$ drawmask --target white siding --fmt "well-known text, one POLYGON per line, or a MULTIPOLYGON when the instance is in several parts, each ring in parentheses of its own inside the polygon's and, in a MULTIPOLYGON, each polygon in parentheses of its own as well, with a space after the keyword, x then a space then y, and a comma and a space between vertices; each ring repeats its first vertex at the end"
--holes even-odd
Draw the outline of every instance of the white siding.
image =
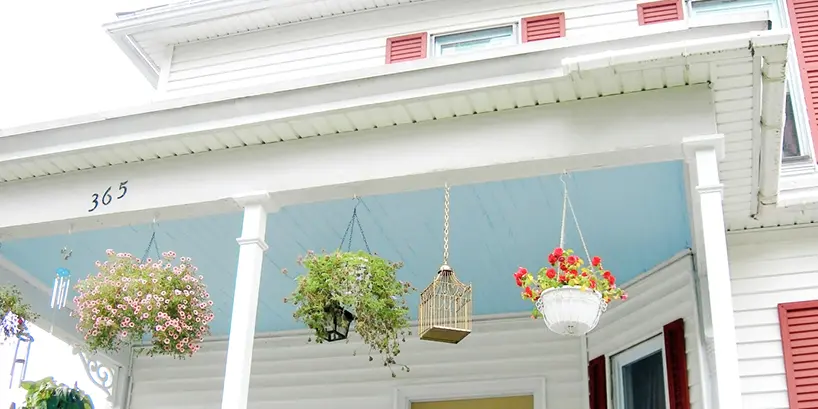
MULTIPOLYGON (((403 348, 399 361, 410 365, 410 373, 399 372, 397 379, 392 379, 387 369, 352 353, 361 344, 306 344, 306 335, 273 337, 256 340, 250 395, 250 408, 285 408, 392 409, 394 389, 401 385, 446 382, 464 382, 487 379, 544 377, 546 381, 546 404, 548 409, 582 408, 587 398, 583 386, 586 362, 581 355, 581 339, 560 337, 550 333, 541 321, 532 321, 530 317, 476 322, 473 333, 458 345, 439 344, 410 339, 403 348)), ((663 325, 681 317, 686 319, 690 379, 693 408, 699 408, 700 397, 697 358, 698 346, 694 313, 694 297, 690 283, 691 258, 687 256, 630 288, 631 299, 608 312, 601 326, 589 339, 591 354, 598 354, 620 349, 649 335, 660 332, 663 325)), ((226 342, 214 342, 206 345, 195 358, 178 362, 167 358, 138 358, 134 365, 131 409, 207 409, 220 407, 226 347, 226 342)))
POLYGON ((413 4, 364 13, 297 24, 206 41, 176 45, 164 90, 177 92, 212 90, 272 82, 281 82, 339 72, 384 65, 386 37, 428 31, 431 35, 500 24, 517 23, 521 17, 557 12, 566 12, 566 37, 581 37, 593 32, 610 32, 638 26, 635 0, 509 0, 501 4, 495 0, 449 0, 413 4))
POLYGON ((732 287, 738 347, 739 367, 744 409, 778 409, 789 408, 777 307, 779 303, 813 300, 818 299, 818 227, 796 227, 796 228, 750 231, 730 234, 728 238, 732 281, 732 287))
POLYGON ((604 354, 610 356, 663 332, 663 326, 680 318, 685 320, 685 339, 691 409, 701 409, 703 405, 702 378, 700 360, 702 351, 693 280, 693 272, 692 257, 687 256, 627 287, 629 298, 626 302, 615 304, 614 308, 604 314, 597 329, 588 335, 588 357, 592 359, 604 354))
MULTIPOLYGON (((394 389, 397 385, 502 378, 546 377, 546 403, 549 408, 578 408, 582 399, 580 346, 579 339, 558 337, 549 333, 543 323, 526 318, 513 319, 475 323, 474 332, 457 346, 420 341, 413 336, 402 348, 398 361, 410 365, 409 374, 396 369, 398 378, 392 379, 388 369, 366 358, 367 350, 357 342, 315 345, 306 343, 306 335, 258 339, 254 349, 249 408, 350 409, 386 409, 392 407, 394 389), (351 355, 357 346, 359 356, 351 355)), ((130 409, 199 409, 220 408, 227 343, 219 342, 205 346, 195 358, 183 361, 173 361, 167 358, 139 359, 135 362, 133 395, 130 409)))

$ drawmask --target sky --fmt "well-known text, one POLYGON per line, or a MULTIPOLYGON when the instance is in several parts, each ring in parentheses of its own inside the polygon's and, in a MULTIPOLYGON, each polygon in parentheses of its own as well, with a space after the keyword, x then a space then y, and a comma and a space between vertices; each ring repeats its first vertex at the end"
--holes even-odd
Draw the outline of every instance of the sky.
MULTIPOLYGON (((133 10, 164 3, 168 0, 26 0, 0 2, 0 129, 150 102, 154 90, 103 31, 102 24, 115 20, 115 12, 133 10)), ((53 375, 57 381, 72 385, 77 382, 79 387, 91 395, 97 409, 107 409, 111 407, 104 392, 90 381, 78 356, 73 355, 71 347, 42 329, 36 328, 31 330, 34 338, 26 379, 34 380, 53 375)), ((9 394, 9 366, 13 358, 15 342, 0 345, 0 407, 8 407, 7 399, 11 396, 20 403, 24 393, 20 388, 9 394)))
POLYGON ((26 0, 22 1, 0 1, 0 129, 128 106, 149 103, 154 90, 102 29, 102 24, 116 20, 115 12, 136 10, 147 6, 167 3, 168 0, 26 0))
MULTIPOLYGON (((54 377, 57 382, 67 384, 71 386, 76 382, 78 387, 91 397, 96 409, 111 409, 112 405, 107 399, 107 394, 101 389, 94 385, 86 373, 79 356, 73 355, 71 346, 51 335, 48 331, 32 325, 31 332, 34 339, 30 353, 26 376, 26 380, 37 380, 50 376, 54 377)), ((9 341, 0 344, 0 408, 8 408, 12 400, 19 405, 24 402, 25 390, 15 387, 9 391, 9 384, 10 366, 14 357, 16 341, 9 341)), ((20 352, 19 356, 23 357, 24 353, 20 352)))

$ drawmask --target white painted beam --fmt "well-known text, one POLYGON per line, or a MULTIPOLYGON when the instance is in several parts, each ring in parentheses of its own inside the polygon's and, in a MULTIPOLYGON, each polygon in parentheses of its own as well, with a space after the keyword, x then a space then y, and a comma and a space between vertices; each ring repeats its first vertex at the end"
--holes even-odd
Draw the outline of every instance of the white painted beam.
POLYGON ((0 185, 0 233, 4 238, 44 235, 67 231, 71 222, 76 230, 149 222, 160 211, 162 219, 191 217, 199 214, 238 210, 230 198, 238 192, 267 191, 279 206, 365 195, 381 194, 441 187, 443 183, 462 184, 618 166, 682 159, 681 141, 684 136, 715 133, 712 98, 706 86, 694 86, 623 95, 365 131, 150 161, 0 185), (100 204, 91 213, 93 194, 98 194, 100 204), (118 187, 127 180, 127 194, 118 187), (110 198, 103 193, 110 187, 110 198))

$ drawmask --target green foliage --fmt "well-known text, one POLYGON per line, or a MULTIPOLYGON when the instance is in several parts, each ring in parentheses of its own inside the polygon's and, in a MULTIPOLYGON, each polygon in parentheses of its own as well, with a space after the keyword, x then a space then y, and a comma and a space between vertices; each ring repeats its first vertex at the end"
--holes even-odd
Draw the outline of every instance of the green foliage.
POLYGON ((0 286, 0 327, 0 342, 27 331, 26 322, 33 322, 40 316, 32 311, 31 306, 23 301, 21 292, 14 286, 9 285, 5 286, 0 286))
MULTIPOLYGON (((355 330, 370 348, 369 360, 373 361, 372 352, 376 351, 381 354, 384 366, 390 367, 396 363, 395 358, 400 352, 400 342, 405 342, 405 336, 412 333, 408 330, 409 318, 405 295, 414 289, 410 283, 398 280, 396 273, 403 265, 365 252, 346 252, 336 251, 330 254, 316 254, 311 251, 298 263, 307 269, 306 274, 297 278, 297 287, 288 301, 297 307, 293 316, 315 331, 316 342, 320 343, 327 334, 324 324, 327 318, 325 307, 332 305, 339 305, 356 315, 355 330)), ((401 368, 408 371, 406 366, 401 368)))
POLYGON ((76 386, 72 387, 64 384, 57 384, 52 377, 47 377, 37 381, 26 381, 21 384, 22 388, 26 390, 25 405, 24 409, 95 409, 90 397, 76 386))

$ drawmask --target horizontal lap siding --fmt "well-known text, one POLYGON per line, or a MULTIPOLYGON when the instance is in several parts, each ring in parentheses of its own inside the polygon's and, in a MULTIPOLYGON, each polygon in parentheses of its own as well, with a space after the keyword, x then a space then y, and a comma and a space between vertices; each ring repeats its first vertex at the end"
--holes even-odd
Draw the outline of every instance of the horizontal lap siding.
POLYGON ((777 305, 781 303, 805 301, 818 299, 818 227, 808 227, 780 230, 737 233, 728 236, 737 337, 743 409, 789 409, 786 379, 777 305))
POLYGON ((695 295, 692 276, 692 257, 686 257, 669 267, 650 276, 628 288, 629 299, 621 304, 617 303, 614 308, 604 314, 598 327, 588 337, 588 352, 591 359, 604 354, 614 354, 639 342, 662 333, 664 326, 680 318, 684 319, 685 340, 691 409, 699 409, 704 408, 700 359, 701 353, 695 295))
MULTIPOLYGON (((366 358, 366 349, 355 342, 317 345, 306 343, 306 336, 284 337, 257 340, 254 353, 250 391, 250 408, 261 409, 289 408, 310 409, 386 409, 392 407, 394 388, 400 385, 501 378, 532 377, 545 377, 548 408, 579 408, 582 399, 580 345, 577 339, 560 337, 549 333, 542 322, 523 318, 519 319, 475 323, 474 332, 458 345, 443 344, 419 341, 414 336, 403 345, 398 361, 410 365, 410 373, 397 371, 399 377, 392 379, 388 369, 366 358), (358 346, 358 356, 351 355, 358 346)), ((220 342, 206 345, 195 358, 177 362, 166 358, 140 358, 136 360, 133 377, 134 381, 131 409, 220 409, 226 349, 226 343, 220 342)))
POLYGON ((217 90, 266 83, 280 82, 384 65, 387 38, 407 34, 423 32, 434 34, 515 22, 524 17, 560 12, 565 12, 566 36, 581 36, 602 30, 611 31, 620 28, 638 26, 635 0, 565 0, 557 1, 535 0, 510 0, 502 5, 494 0, 461 0, 446 2, 430 2, 311 22, 206 41, 179 45, 175 47, 166 90, 176 94, 217 90))
MULTIPOLYGON (((586 367, 579 338, 558 336, 549 332, 541 320, 519 318, 475 322, 472 334, 456 345, 420 341, 413 335, 403 346, 398 361, 410 366, 410 373, 397 371, 398 377, 393 380, 386 368, 366 359, 366 349, 356 342, 316 345, 306 343, 306 336, 283 336, 256 340, 251 379, 249 409, 297 408, 302 409, 392 409, 395 388, 403 385, 508 378, 546 378, 546 407, 557 409, 582 408, 588 398, 582 384, 586 367), (351 355, 357 346, 359 356, 351 355)), ((700 408, 701 396, 693 294, 690 284, 691 257, 687 256, 631 287, 629 300, 606 313, 600 326, 589 337, 589 351, 592 356, 610 352, 612 348, 621 348, 647 335, 661 333, 663 325, 684 317, 692 408, 700 408)), ((131 409, 220 409, 226 353, 226 342, 206 343, 196 357, 183 361, 161 358, 138 358, 134 364, 131 409)))

